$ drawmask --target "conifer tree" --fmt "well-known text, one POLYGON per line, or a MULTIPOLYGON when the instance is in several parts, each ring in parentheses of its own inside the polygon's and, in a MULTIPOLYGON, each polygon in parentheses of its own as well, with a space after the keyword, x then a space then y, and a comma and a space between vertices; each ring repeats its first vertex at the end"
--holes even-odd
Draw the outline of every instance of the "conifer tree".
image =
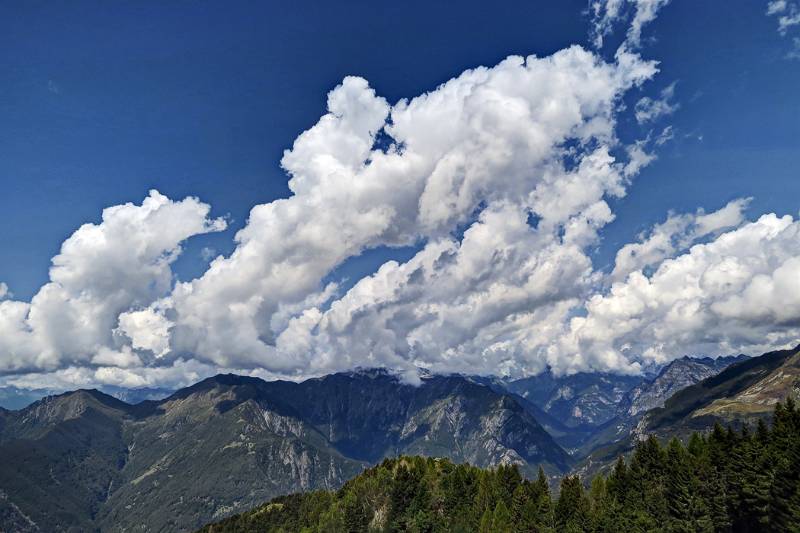
POLYGON ((493 533, 513 533, 514 529, 511 514, 508 508, 502 500, 499 500, 494 510, 492 520, 492 529, 493 533))
POLYGON ((621 454, 618 458, 614 468, 607 481, 607 490, 610 496, 620 503, 625 502, 628 483, 628 469, 624 458, 621 454))
POLYGON ((488 509, 486 509, 483 514, 480 521, 479 529, 479 533, 492 533, 493 512, 488 509))
POLYGON ((549 485, 547 478, 541 465, 538 471, 538 475, 533 487, 533 497, 536 501, 537 511, 539 524, 543 527, 553 529, 555 528, 555 517, 549 485))

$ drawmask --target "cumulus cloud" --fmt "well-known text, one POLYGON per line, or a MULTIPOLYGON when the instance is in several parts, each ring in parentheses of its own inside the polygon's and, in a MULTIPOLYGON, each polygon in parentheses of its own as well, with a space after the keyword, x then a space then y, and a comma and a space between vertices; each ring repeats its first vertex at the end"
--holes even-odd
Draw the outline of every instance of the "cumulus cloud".
MULTIPOLYGON (((512 56, 494 67, 469 70, 431 92, 390 107, 362 78, 349 77, 328 95, 328 114, 296 140, 281 162, 290 176, 291 197, 253 208, 247 226, 236 235, 237 248, 229 258, 216 258, 202 278, 177 285, 165 309, 153 311, 166 318, 170 314, 173 356, 186 354, 216 365, 258 366, 289 374, 313 367, 327 370, 354 364, 410 364, 422 343, 412 338, 412 328, 397 321, 396 343, 375 343, 381 335, 379 328, 352 334, 367 343, 351 349, 345 339, 333 339, 329 350, 320 341, 320 320, 333 323, 318 306, 303 309, 288 321, 274 318, 317 292, 325 275, 347 258, 374 246, 396 246, 427 242, 420 255, 432 254, 446 243, 463 250, 450 236, 460 226, 472 224, 477 211, 493 212, 502 205, 517 218, 530 215, 540 218, 538 231, 523 223, 522 229, 536 239, 535 246, 548 247, 554 241, 575 257, 595 237, 597 229, 612 218, 603 195, 622 195, 630 172, 608 152, 617 143, 614 132, 615 113, 621 93, 654 75, 655 65, 626 53, 613 65, 576 46, 546 58, 512 56), (379 130, 393 141, 385 150, 373 146, 379 130), (567 170, 567 159, 578 162, 577 169, 567 170)), ((466 339, 430 341, 431 350, 449 347, 463 352, 466 339)), ((474 276, 502 277, 512 272, 498 269, 474 276)), ((517 251, 519 265, 537 249, 517 251)), ((589 260, 577 258, 574 264, 587 265, 589 260)), ((448 258, 442 255, 439 268, 444 268, 448 258)), ((477 223, 489 223, 481 214, 477 223)))
MULTIPOLYGON (((554 353, 579 353, 578 364, 599 368, 638 370, 640 363, 663 362, 685 353, 700 353, 714 355, 746 351, 757 353, 776 347, 797 344, 800 328, 800 221, 770 214, 720 235, 710 242, 694 245, 686 254, 663 261, 650 276, 640 270, 631 272, 624 281, 614 283, 608 293, 595 295, 586 303, 586 316, 572 318, 565 336, 551 348, 554 353)), ((727 214, 710 223, 716 226, 727 214)))
POLYGON ((348 77, 328 95, 328 113, 298 137, 282 158, 292 196, 254 207, 230 257, 216 256, 202 277, 173 286, 170 265, 181 249, 179 243, 193 234, 222 229, 225 222, 207 220, 208 207, 192 199, 176 203, 154 193, 141 205, 107 209, 102 224, 83 226, 68 240, 54 263, 49 282, 31 302, 2 302, 3 370, 48 369, 84 364, 93 367, 95 378, 148 373, 150 367, 169 368, 184 360, 215 368, 255 369, 289 377, 375 363, 408 369, 416 364, 438 369, 465 368, 474 360, 482 371, 493 371, 496 364, 518 373, 543 367, 535 355, 541 352, 545 336, 588 290, 595 275, 585 250, 596 243, 598 230, 614 218, 605 198, 624 195, 630 179, 651 159, 644 144, 621 145, 614 131, 622 94, 655 75, 656 65, 622 49, 611 63, 579 47, 571 47, 546 58, 512 56, 493 67, 468 70, 428 93, 390 105, 361 78, 348 77), (342 296, 335 284, 323 286, 324 277, 345 260, 375 246, 420 246, 418 255, 405 264, 390 262, 342 296))
MULTIPOLYGON (((297 378, 360 366, 388 366, 409 374, 417 365, 431 370, 520 375, 537 373, 548 366, 558 373, 585 370, 636 372, 642 362, 659 361, 694 350, 708 353, 784 342, 797 328, 791 281, 797 261, 797 222, 772 216, 747 224, 743 214, 749 200, 739 199, 712 213, 675 214, 619 251, 612 274, 595 270, 590 259, 603 227, 615 218, 608 199, 623 197, 633 177, 656 157, 651 151, 672 134, 668 127, 654 140, 620 142, 615 131, 623 94, 655 76, 656 65, 631 52, 646 24, 666 1, 595 2, 599 25, 613 24, 633 9, 628 39, 611 62, 577 46, 546 57, 510 57, 494 66, 470 69, 426 94, 391 105, 359 77, 348 77, 328 94, 327 113, 295 140, 280 162, 288 175, 291 196, 253 207, 229 257, 203 250, 209 269, 197 279, 176 283, 171 268, 186 238, 226 228, 225 220, 209 218, 210 207, 194 198, 175 202, 154 191, 139 205, 128 204, 105 209, 101 223, 83 225, 64 244, 51 269, 50 280, 29 303, 0 297, 0 370, 17 384, 50 382, 131 386, 182 385, 218 371, 297 378), (344 261, 374 247, 414 246, 417 252, 408 262, 389 261, 345 291, 327 278, 344 261), (759 298, 782 292, 781 308, 758 303, 759 298)), ((657 97, 641 101, 632 112, 644 123, 674 110, 672 85, 657 97)))
POLYGON ((0 372, 55 368, 72 362, 129 365, 137 363, 140 356, 129 351, 120 351, 122 345, 115 341, 114 334, 120 313, 146 307, 172 290, 172 274, 170 266, 181 252, 180 243, 193 235, 225 229, 224 220, 208 220, 209 206, 192 197, 175 203, 154 190, 140 205, 126 204, 107 208, 103 211, 101 224, 84 224, 63 243, 59 254, 53 258, 49 282, 42 287, 29 303, 4 299, 0 304, 0 372))
POLYGON ((665 259, 685 250, 702 238, 717 234, 724 230, 739 226, 745 221, 744 212, 751 199, 747 198, 732 201, 720 210, 707 214, 701 208, 694 214, 670 214, 666 221, 653 227, 647 235, 641 235, 639 242, 624 245, 616 254, 615 267, 611 275, 611 281, 622 281, 633 271, 642 270, 658 265, 665 259))
POLYGON ((616 25, 625 20, 630 20, 626 36, 626 45, 631 48, 636 48, 640 46, 643 27, 654 20, 659 10, 668 4, 670 0, 590 0, 590 11, 592 18, 592 27, 591 36, 595 46, 601 47, 605 37, 611 33, 616 25))
POLYGON ((0 300, 2 300, 8 297, 12 297, 13 296, 10 292, 6 283, 2 282, 0 282, 0 300))
POLYGON ((602 201, 567 223, 563 240, 556 239, 549 229, 532 230, 528 223, 529 210, 509 202, 495 205, 482 212, 478 221, 467 230, 460 242, 449 238, 430 242, 411 260, 403 264, 388 261, 376 273, 361 280, 324 313, 314 309, 296 318, 278 339, 280 349, 289 353, 314 353, 318 356, 312 362, 318 372, 371 362, 397 367, 420 366, 436 371, 535 373, 542 370, 546 362, 540 358, 542 346, 548 339, 545 329, 563 320, 565 312, 578 301, 595 279, 590 263, 581 246, 591 227, 604 224, 610 217, 610 212, 602 201), (369 355, 366 362, 353 358, 363 354, 369 355))
MULTIPOLYGON (((191 360, 178 359, 168 365, 160 366, 126 368, 117 366, 101 366, 97 367, 72 365, 52 371, 8 375, 0 377, 0 385, 11 385, 21 388, 36 389, 73 390, 77 388, 90 388, 102 385, 110 385, 131 388, 156 387, 172 387, 177 388, 190 385, 219 372, 231 372, 243 375, 259 375, 244 369, 223 369, 191 360)), ((265 378, 274 377, 262 372, 261 376, 265 378)))

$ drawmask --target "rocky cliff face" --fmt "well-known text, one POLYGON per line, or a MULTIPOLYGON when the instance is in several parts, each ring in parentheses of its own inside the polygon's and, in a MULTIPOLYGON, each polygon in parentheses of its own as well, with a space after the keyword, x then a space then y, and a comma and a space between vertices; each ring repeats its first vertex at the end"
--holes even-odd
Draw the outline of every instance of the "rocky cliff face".
POLYGON ((443 456, 481 466, 515 463, 531 474, 540 464, 553 473, 567 471, 570 458, 515 398, 461 377, 428 376, 418 387, 405 384, 381 370, 331 375, 301 383, 271 382, 231 375, 212 377, 160 401, 148 401, 132 406, 97 391, 80 391, 44 399, 20 411, 2 411, 0 418, 0 488, 0 531, 20 525, 40 531, 184 531, 251 507, 277 495, 304 490, 336 488, 370 464, 397 453, 443 456))

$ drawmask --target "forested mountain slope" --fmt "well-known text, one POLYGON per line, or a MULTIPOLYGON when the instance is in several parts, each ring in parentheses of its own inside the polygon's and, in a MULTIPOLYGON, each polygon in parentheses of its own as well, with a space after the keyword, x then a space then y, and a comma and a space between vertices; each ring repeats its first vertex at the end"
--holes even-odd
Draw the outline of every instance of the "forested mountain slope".
POLYGON ((654 436, 638 443, 629 463, 620 457, 610 475, 593 478, 587 491, 578 476, 563 478, 557 499, 552 496, 543 473, 535 481, 525 480, 514 466, 485 470, 440 459, 409 457, 388 460, 356 477, 337 492, 322 491, 281 497, 251 511, 202 528, 202 533, 413 531, 503 533, 523 531, 596 532, 649 531, 721 532, 750 533, 799 530, 800 526, 800 413, 790 399, 786 404, 776 404, 771 429, 763 421, 753 430, 738 432, 717 427, 707 436, 695 433, 685 446, 674 438, 664 448, 654 436))

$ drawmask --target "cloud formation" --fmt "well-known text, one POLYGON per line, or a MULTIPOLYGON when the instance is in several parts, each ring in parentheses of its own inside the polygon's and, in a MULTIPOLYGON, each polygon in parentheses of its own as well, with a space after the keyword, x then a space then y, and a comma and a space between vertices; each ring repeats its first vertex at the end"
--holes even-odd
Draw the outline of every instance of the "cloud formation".
POLYGON ((701 208, 694 214, 670 214, 666 221, 653 227, 647 236, 642 235, 639 242, 626 244, 616 254, 615 266, 611 276, 611 281, 623 281, 631 272, 645 270, 659 264, 664 260, 684 251, 700 239, 710 236, 715 236, 723 230, 737 227, 744 222, 744 211, 750 202, 750 198, 731 201, 720 210, 707 214, 701 208))
POLYGON ((796 2, 789 0, 773 0, 768 3, 767 16, 776 16, 778 23, 778 30, 781 35, 786 35, 791 28, 800 24, 800 7, 796 2))
MULTIPOLYGON (((778 31, 781 36, 786 37, 790 34, 790 32, 800 25, 800 4, 795 0, 772 0, 768 3, 766 15, 776 17, 778 24, 778 31)), ((787 59, 800 59, 800 37, 791 37, 792 47, 786 55, 787 59)))
POLYGON ((140 354, 133 352, 128 344, 117 338, 116 326, 121 313, 138 308, 145 308, 171 291, 173 282, 170 266, 181 252, 180 243, 191 236, 225 229, 225 220, 207 218, 210 208, 193 197, 175 203, 154 190, 140 205, 126 204, 104 209, 101 224, 84 224, 63 243, 59 254, 53 258, 49 282, 40 289, 30 303, 12 300, 0 300, 0 371, 48 370, 75 363, 127 367, 141 364, 140 354))
POLYGON ((640 363, 663 362, 686 353, 718 355, 746 350, 756 353, 778 346, 796 344, 800 329, 800 220, 768 214, 703 244, 694 245, 686 254, 664 260, 650 276, 641 270, 632 271, 624 281, 615 282, 608 293, 595 295, 586 304, 586 316, 572 318, 568 331, 553 350, 580 354, 579 358, 592 360, 597 366, 607 363, 610 368, 624 360, 632 372, 638 370, 640 363))
POLYGON ((605 37, 612 33, 615 26, 622 21, 630 20, 626 35, 625 46, 634 49, 640 46, 643 27, 654 20, 659 10, 668 4, 670 0, 591 0, 589 9, 592 17, 592 28, 591 35, 594 45, 599 48, 603 45, 605 37))
MULTIPOLYGON (((328 95, 328 113, 298 137, 282 159, 292 196, 254 207, 246 226, 237 233, 234 253, 214 259, 202 277, 172 287, 170 264, 180 252, 180 242, 196 234, 224 228, 224 221, 207 219, 208 207, 193 198, 176 203, 154 192, 141 206, 125 205, 105 210, 102 224, 82 226, 65 244, 51 271, 51 280, 31 302, 3 302, 0 317, 3 371, 48 370, 75 364, 134 374, 147 367, 166 367, 190 360, 220 368, 259 369, 285 376, 327 371, 362 364, 458 366, 457 356, 481 358, 486 372, 501 362, 510 366, 510 354, 521 349, 523 338, 519 324, 562 316, 589 287, 594 276, 585 249, 597 241, 597 230, 613 218, 604 197, 623 195, 630 178, 651 159, 643 145, 621 146, 614 131, 621 95, 655 75, 656 65, 622 49, 612 64, 579 47, 571 47, 546 58, 512 56, 493 67, 468 70, 429 93, 390 105, 361 78, 348 77, 328 95), (337 265, 369 248, 420 245, 420 253, 406 264, 389 263, 343 295, 321 282, 337 265), (382 304, 381 316, 366 316, 382 304), (379 296, 378 285, 393 294, 379 296)), ((532 348, 519 368, 541 368, 532 348)))
POLYGON ((429 92, 391 105, 360 77, 347 77, 328 94, 327 113, 297 138, 280 161, 289 178, 290 197, 254 206, 228 257, 203 249, 208 268, 198 279, 176 283, 171 268, 186 238, 226 228, 225 220, 209 218, 210 207, 194 197, 175 202, 153 190, 140 205, 128 204, 106 208, 99 224, 85 224, 66 240, 53 262, 49 280, 29 303, 13 300, 5 285, 0 283, 0 371, 19 385, 104 383, 125 386, 183 385, 217 371, 298 378, 361 366, 386 366, 408 373, 421 366, 438 372, 529 375, 551 367, 555 372, 606 371, 627 373, 691 352, 707 354, 752 351, 796 341, 800 319, 800 254, 800 222, 771 215, 746 222, 747 199, 735 200, 715 212, 674 213, 618 251, 612 272, 598 271, 590 260, 603 228, 615 218, 608 199, 623 197, 635 176, 654 159, 653 149, 671 138, 669 125, 654 139, 620 141, 616 127, 621 113, 643 125, 675 111, 674 84, 626 110, 621 99, 657 74, 657 65, 631 51, 640 45, 641 30, 668 0, 599 0, 591 4, 598 44, 622 19, 631 21, 624 42, 611 62, 576 45, 545 58, 512 56, 494 66, 470 69, 429 92), (406 262, 388 261, 346 290, 328 279, 339 265, 369 249, 410 246, 418 251, 406 262))
POLYGON ((680 105, 673 101, 675 85, 674 82, 661 91, 659 99, 645 96, 638 100, 635 106, 635 116, 638 123, 643 124, 654 121, 664 116, 670 115, 678 109, 680 105))
MULTIPOLYGON (((282 373, 331 370, 355 364, 411 363, 417 359, 408 340, 395 331, 399 344, 366 345, 349 352, 345 341, 338 352, 323 348, 316 335, 323 312, 319 307, 303 308, 302 303, 317 296, 322 279, 337 265, 368 248, 426 243, 420 255, 431 254, 452 240, 452 233, 462 226, 491 222, 479 212, 502 208, 524 219, 529 215, 540 218, 537 230, 522 224, 537 246, 550 246, 556 241, 578 254, 612 216, 602 196, 625 194, 626 168, 608 153, 615 144, 614 116, 620 94, 654 75, 655 66, 627 53, 613 65, 576 46, 546 58, 512 56, 494 67, 469 70, 431 92, 390 107, 362 78, 349 77, 328 95, 328 112, 315 126, 300 135, 281 161, 290 178, 291 197, 255 207, 246 226, 236 236, 238 246, 230 257, 215 259, 201 278, 177 285, 167 304, 150 310, 148 320, 170 321, 172 354, 185 354, 215 365, 261 366, 282 373), (379 131, 392 140, 387 149, 373 147, 379 131), (288 307, 299 309, 287 323, 282 317, 288 307), (568 171, 567 158, 578 166, 568 171)), ((503 246, 520 245, 517 238, 503 246)), ((366 344, 375 341, 361 333, 366 344)), ((435 268, 445 268, 446 257, 435 268)))

